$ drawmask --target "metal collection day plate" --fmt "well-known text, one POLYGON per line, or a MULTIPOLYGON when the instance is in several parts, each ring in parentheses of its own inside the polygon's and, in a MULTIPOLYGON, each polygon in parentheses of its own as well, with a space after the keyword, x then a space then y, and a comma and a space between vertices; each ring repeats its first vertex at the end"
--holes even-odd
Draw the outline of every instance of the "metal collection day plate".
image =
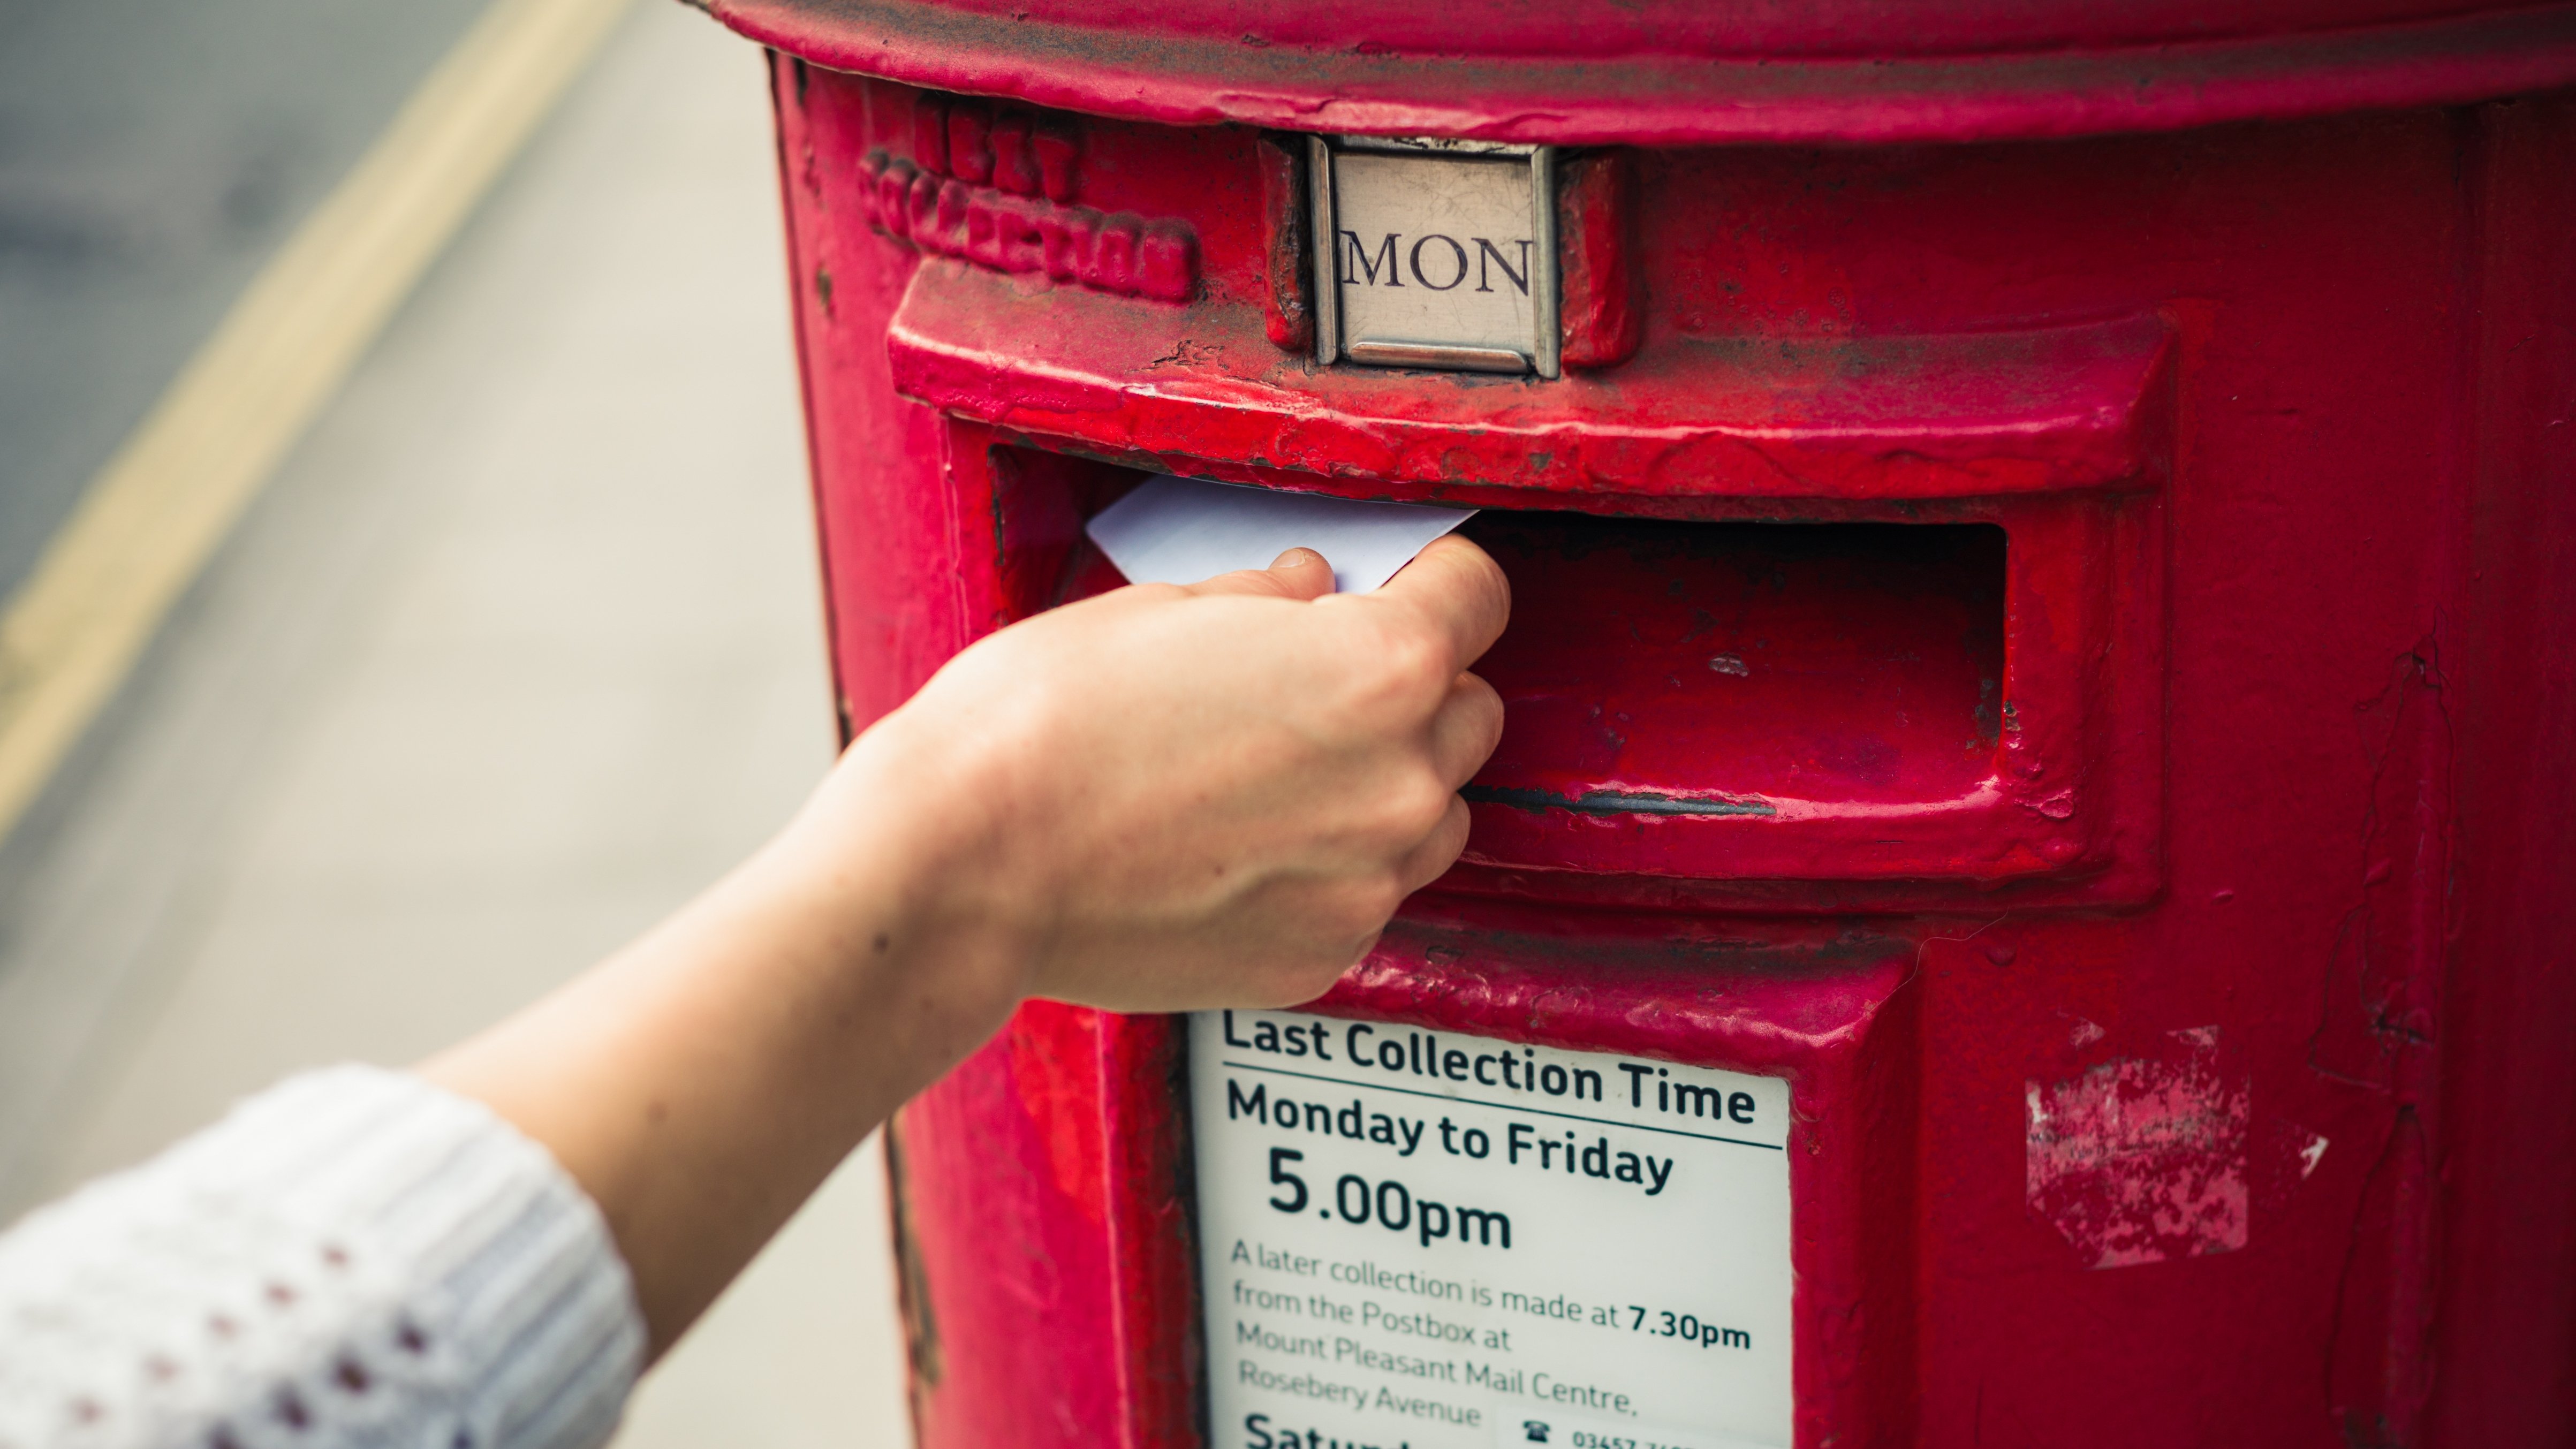
POLYGON ((1217 1449, 1481 1449, 1538 1444, 1585 1449, 1750 1449, 1791 1444, 1791 1274, 1786 1082, 1779 1079, 1290 1012, 1231 1011, 1191 1019, 1190 1056, 1212 1440, 1217 1449))
POLYGON ((1557 375, 1559 354, 1553 154, 1548 148, 1471 143, 1312 137, 1310 141, 1317 285, 1318 360, 1416 368, 1557 375))

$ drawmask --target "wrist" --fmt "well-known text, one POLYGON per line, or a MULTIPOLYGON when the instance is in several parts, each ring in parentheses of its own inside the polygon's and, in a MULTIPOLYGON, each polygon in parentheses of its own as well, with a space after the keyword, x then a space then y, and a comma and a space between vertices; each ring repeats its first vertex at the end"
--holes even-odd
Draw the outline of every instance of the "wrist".
POLYGON ((794 822, 764 853, 760 869, 794 897, 815 939, 832 943, 822 967, 842 990, 876 1003, 879 1011, 896 1002, 915 1028, 953 1025, 964 1037, 953 1059, 1000 1024, 1028 991, 1043 925, 1033 920, 1004 860, 1006 836, 994 803, 1004 793, 948 738, 939 738, 899 714, 880 722, 850 747, 794 822))

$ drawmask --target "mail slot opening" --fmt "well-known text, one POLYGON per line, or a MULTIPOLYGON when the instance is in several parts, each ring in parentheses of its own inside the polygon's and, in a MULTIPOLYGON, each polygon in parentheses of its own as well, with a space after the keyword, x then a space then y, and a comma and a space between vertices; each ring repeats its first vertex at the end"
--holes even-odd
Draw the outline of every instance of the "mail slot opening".
MULTIPOLYGON (((1505 737, 1467 792, 1474 801, 1600 818, 1763 816, 1811 805, 1897 806, 1959 801, 1990 778, 2007 712, 2004 635, 2006 530, 1992 524, 1718 523, 1487 508, 1461 530, 1495 556, 1514 586, 1512 624, 1477 667, 1507 702, 1505 737)), ((1081 535, 1082 522, 1151 475, 1042 449, 995 449, 1002 592, 1016 617, 1118 586, 1122 577, 1081 535)))
POLYGON ((1489 509, 1464 529, 1502 564, 1514 587, 1512 624, 1478 668, 1508 705, 1503 743, 1467 793, 1473 800, 1594 817, 1772 815, 1791 802, 1885 805, 1958 799, 1990 776, 2004 716, 2005 530, 1993 525, 1703 523, 1489 509))

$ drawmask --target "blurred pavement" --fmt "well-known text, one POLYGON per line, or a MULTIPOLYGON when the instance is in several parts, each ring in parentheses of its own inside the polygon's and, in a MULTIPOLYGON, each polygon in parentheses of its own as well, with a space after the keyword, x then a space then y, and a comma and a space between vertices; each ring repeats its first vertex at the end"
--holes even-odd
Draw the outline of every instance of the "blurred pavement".
MULTIPOLYGON (((831 757, 831 724, 759 52, 669 0, 645 0, 402 313, 179 610, 123 694, 0 853, 0 1216, 146 1153, 216 1116, 231 1098, 300 1067, 345 1059, 407 1063, 547 989, 687 898, 779 824, 831 757)), ((873 1446, 907 1442, 879 1163, 872 1149, 857 1156, 644 1387, 622 1445, 873 1446)))
POLYGON ((384 130, 399 105, 484 9, 483 0, 423 0, 354 4, 341 0, 0 0, 0 380, 0 597, 17 586, 94 471, 135 425, 267 257, 384 130))

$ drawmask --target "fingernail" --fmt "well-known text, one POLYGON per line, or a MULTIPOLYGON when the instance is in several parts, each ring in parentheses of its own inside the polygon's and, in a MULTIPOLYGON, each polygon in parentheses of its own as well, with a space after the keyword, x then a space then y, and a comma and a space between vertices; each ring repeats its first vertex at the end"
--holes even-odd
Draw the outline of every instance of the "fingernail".
POLYGON ((1321 562, 1321 556, 1313 550, 1302 547, 1295 547, 1284 552, 1276 558, 1270 568, 1276 570, 1306 566, 1310 562, 1321 562))

